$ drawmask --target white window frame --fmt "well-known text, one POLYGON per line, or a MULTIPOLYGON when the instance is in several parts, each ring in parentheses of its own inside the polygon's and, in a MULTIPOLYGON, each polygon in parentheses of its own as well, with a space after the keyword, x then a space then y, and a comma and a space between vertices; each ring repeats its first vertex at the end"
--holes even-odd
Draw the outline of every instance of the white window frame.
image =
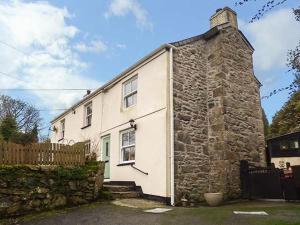
POLYGON ((64 119, 60 121, 60 139, 64 139, 65 135, 65 119, 64 119))
MULTIPOLYGON (((135 157, 136 155, 136 133, 134 129, 130 128, 131 129, 127 129, 120 132, 120 164, 129 163, 134 163, 135 161, 135 159, 133 160, 124 161, 123 158, 124 160, 123 153, 123 149, 134 147, 135 157), (134 144, 130 144, 123 146, 123 139, 122 141, 123 134, 131 132, 132 131, 134 131, 135 138, 134 139, 134 144)), ((129 142, 129 139, 128 140, 129 142)))
POLYGON ((91 141, 90 140, 86 140, 84 143, 85 153, 85 155, 90 155, 91 153, 91 141), (87 148, 89 150, 87 153, 87 148))
POLYGON ((92 102, 87 103, 84 107, 84 127, 91 126, 92 124, 92 119, 93 111, 92 102), (91 111, 92 111, 89 115, 87 111, 88 107, 91 107, 91 111), (88 124, 88 117, 91 117, 90 122, 90 124, 88 124))
POLYGON ((136 105, 137 103, 137 97, 138 81, 138 75, 136 75, 130 78, 130 79, 123 83, 122 88, 123 86, 123 99, 122 97, 123 104, 123 108, 126 109, 130 108, 136 105), (125 86, 128 84, 134 82, 132 81, 136 80, 136 89, 127 94, 125 94, 125 86), (134 95, 135 95, 136 95, 136 102, 133 104, 129 106, 126 106, 126 99, 134 95))

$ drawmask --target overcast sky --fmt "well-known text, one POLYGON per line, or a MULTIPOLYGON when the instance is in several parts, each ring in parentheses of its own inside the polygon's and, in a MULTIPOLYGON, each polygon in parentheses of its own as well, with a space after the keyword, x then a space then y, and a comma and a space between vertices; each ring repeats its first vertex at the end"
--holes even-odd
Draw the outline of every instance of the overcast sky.
MULTIPOLYGON (((300 38, 300 23, 296 22, 291 12, 291 8, 297 6, 294 0, 283 7, 273 10, 259 21, 250 24, 249 21, 259 8, 259 3, 253 1, 246 7, 234 7, 234 1, 224 0, 212 0, 208 1, 190 0, 183 1, 175 0, 154 1, 128 0, 91 0, 87 1, 77 0, 54 0, 44 1, 0 0, 0 88, 88 88, 93 89, 108 81, 151 51, 163 44, 200 34, 206 32, 209 28, 209 18, 217 8, 228 6, 238 12, 239 26, 256 50, 254 54, 255 74, 263 85, 260 94, 265 95, 274 89, 288 86, 293 78, 291 74, 287 73, 286 60, 287 50, 295 47, 300 38)), ((64 109, 81 99, 85 92, 58 91, 54 92, 28 91, 24 92, 10 91, 1 91, 2 94, 6 94, 28 101, 39 109, 51 110, 56 109, 64 109)), ((288 92, 283 92, 271 98, 261 101, 270 120, 288 98, 288 92)), ((43 126, 48 126, 49 122, 59 111, 42 111, 43 126)))

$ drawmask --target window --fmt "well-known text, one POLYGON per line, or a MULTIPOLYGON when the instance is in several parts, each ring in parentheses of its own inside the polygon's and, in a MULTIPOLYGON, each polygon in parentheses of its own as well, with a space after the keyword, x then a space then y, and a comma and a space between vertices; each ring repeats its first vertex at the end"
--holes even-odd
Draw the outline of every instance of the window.
POLYGON ((83 125, 87 126, 90 126, 92 121, 92 103, 90 103, 86 105, 85 108, 85 124, 83 125))
POLYGON ((135 159, 135 130, 131 129, 129 130, 128 130, 121 132, 121 162, 133 162, 135 159))
POLYGON ((284 140, 280 142, 280 150, 298 150, 299 148, 299 143, 298 139, 293 139, 289 140, 284 140))
POLYGON ((60 137, 62 140, 65 136, 65 120, 66 119, 60 121, 60 137))
POLYGON ((90 153, 91 148, 91 144, 90 140, 86 140, 88 141, 85 141, 84 145, 85 155, 89 155, 90 153))
POLYGON ((280 144, 280 149, 283 150, 288 150, 288 141, 281 141, 280 144))
POLYGON ((299 149, 299 143, 297 139, 293 139, 295 140, 291 140, 290 143, 290 148, 292 149, 296 149, 294 150, 299 149))
POLYGON ((136 105, 137 99, 137 76, 135 76, 123 84, 123 100, 124 108, 127 108, 136 105))

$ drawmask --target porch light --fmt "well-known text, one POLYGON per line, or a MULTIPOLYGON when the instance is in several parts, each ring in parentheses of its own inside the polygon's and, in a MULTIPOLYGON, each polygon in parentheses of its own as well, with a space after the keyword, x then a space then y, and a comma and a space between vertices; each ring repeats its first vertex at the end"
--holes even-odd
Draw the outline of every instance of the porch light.
POLYGON ((50 126, 49 129, 49 130, 54 131, 56 133, 58 130, 56 126, 53 126, 52 130, 50 126))
POLYGON ((137 124, 136 126, 135 120, 131 119, 129 121, 131 128, 134 128, 136 131, 137 128, 137 124))

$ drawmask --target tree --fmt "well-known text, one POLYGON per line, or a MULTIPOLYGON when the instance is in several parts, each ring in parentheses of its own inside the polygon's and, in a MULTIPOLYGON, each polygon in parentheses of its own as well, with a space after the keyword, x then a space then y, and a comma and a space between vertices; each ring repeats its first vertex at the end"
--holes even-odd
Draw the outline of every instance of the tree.
POLYGON ((0 131, 1 135, 0 136, 2 136, 3 140, 8 141, 14 141, 15 138, 17 134, 17 124, 15 119, 11 116, 6 116, 2 121, 0 127, 0 131))
POLYGON ((0 95, 0 121, 7 117, 14 117, 17 124, 17 129, 26 133, 30 132, 36 127, 34 126, 38 126, 41 120, 40 115, 38 110, 33 107, 33 106, 23 101, 14 99, 8 96, 4 95, 0 95))
POLYGON ((25 133, 21 131, 17 132, 13 139, 11 140, 15 143, 24 145, 26 144, 37 143, 39 139, 38 138, 38 130, 36 125, 33 130, 30 132, 25 133))
POLYGON ((0 141, 2 140, 19 144, 24 144, 22 145, 39 142, 38 141, 38 129, 37 125, 34 127, 32 131, 26 133, 22 131, 18 130, 17 125, 15 118, 11 116, 8 116, 2 120, 0 126, 0 141))
POLYGON ((270 136, 276 136, 292 132, 299 131, 300 131, 300 91, 294 93, 291 97, 285 104, 280 111, 277 112, 273 118, 272 125, 271 123, 270 130, 270 136))
POLYGON ((262 110, 263 115, 263 119, 264 131, 265 138, 267 138, 269 135, 269 123, 266 115, 264 110, 262 110))
MULTIPOLYGON (((289 50, 287 54, 287 65, 290 69, 290 71, 294 73, 295 77, 292 87, 292 93, 296 92, 296 91, 300 90, 300 41, 299 43, 295 49, 289 50)), ((262 6, 258 11, 252 18, 249 23, 251 23, 262 18, 265 14, 277 7, 279 7, 285 4, 289 0, 264 0, 259 2, 263 2, 262 6)), ((295 16, 295 19, 300 22, 300 6, 292 10, 295 16)), ((239 6, 245 5, 251 1, 257 1, 255 0, 242 0, 234 2, 237 5, 241 5, 239 6)))

